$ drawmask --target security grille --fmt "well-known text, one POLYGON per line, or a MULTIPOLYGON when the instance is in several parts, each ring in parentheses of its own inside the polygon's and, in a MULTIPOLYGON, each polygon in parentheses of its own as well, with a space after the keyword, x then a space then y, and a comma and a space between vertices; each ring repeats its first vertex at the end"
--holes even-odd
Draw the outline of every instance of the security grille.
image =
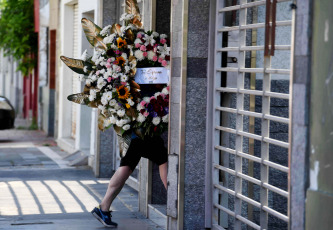
POLYGON ((288 190, 288 130, 289 120, 288 115, 291 36, 291 18, 290 1, 286 0, 217 0, 216 15, 214 97, 214 141, 213 164, 213 212, 212 217, 213 229, 269 229, 275 227, 279 229, 288 229, 288 217, 287 208, 289 195, 288 190))
MULTIPOLYGON (((78 54, 78 4, 74 4, 73 7, 74 16, 73 19, 73 57, 76 58, 78 54)), ((72 138, 75 138, 76 136, 76 115, 77 105, 74 103, 72 103, 72 129, 71 134, 72 138)), ((79 93, 78 84, 78 77, 76 73, 74 71, 72 74, 72 90, 73 94, 75 93, 79 93)))

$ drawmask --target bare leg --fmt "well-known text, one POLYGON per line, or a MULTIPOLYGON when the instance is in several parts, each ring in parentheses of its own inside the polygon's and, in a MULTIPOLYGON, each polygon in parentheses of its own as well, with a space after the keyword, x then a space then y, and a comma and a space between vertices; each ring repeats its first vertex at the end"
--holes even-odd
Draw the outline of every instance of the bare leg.
POLYGON ((110 208, 112 203, 115 198, 119 193, 123 187, 126 181, 131 174, 132 172, 129 166, 123 166, 118 168, 118 169, 115 173, 110 180, 107 191, 100 205, 100 207, 102 211, 108 211, 110 208))
POLYGON ((166 189, 167 189, 167 170, 168 164, 167 162, 159 166, 159 170, 161 179, 166 189))

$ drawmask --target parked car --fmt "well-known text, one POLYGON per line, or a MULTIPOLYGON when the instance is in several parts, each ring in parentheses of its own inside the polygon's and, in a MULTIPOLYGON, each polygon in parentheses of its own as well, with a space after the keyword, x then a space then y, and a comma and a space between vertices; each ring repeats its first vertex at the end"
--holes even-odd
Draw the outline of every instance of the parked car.
POLYGON ((6 97, 0 96, 0 130, 9 129, 14 128, 15 116, 15 112, 14 108, 6 97))

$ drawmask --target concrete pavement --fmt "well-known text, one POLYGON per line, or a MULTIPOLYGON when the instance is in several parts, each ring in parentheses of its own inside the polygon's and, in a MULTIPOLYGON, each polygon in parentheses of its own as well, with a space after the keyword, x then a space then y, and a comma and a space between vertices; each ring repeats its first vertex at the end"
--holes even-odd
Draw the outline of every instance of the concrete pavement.
MULTIPOLYGON (((56 147, 52 138, 48 138, 41 131, 11 130, 9 131, 0 131, 0 229, 41 229, 45 230, 62 229, 104 229, 104 226, 93 217, 90 212, 101 200, 107 188, 108 179, 96 179, 90 169, 84 167, 79 168, 67 167, 67 162, 61 159, 68 154, 56 147)), ((126 185, 112 205, 112 219, 119 224, 118 229, 163 229, 162 227, 143 217, 138 211, 138 205, 137 192, 126 185)))

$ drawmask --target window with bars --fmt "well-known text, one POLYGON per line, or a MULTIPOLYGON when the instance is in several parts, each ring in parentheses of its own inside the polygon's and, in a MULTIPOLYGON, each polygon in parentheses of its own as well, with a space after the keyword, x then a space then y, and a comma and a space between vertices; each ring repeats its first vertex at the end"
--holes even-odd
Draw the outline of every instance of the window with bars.
POLYGON ((214 141, 213 164, 213 213, 212 218, 214 229, 288 229, 288 164, 289 88, 291 37, 291 18, 290 1, 286 0, 217 0, 216 16, 214 90, 214 141))

